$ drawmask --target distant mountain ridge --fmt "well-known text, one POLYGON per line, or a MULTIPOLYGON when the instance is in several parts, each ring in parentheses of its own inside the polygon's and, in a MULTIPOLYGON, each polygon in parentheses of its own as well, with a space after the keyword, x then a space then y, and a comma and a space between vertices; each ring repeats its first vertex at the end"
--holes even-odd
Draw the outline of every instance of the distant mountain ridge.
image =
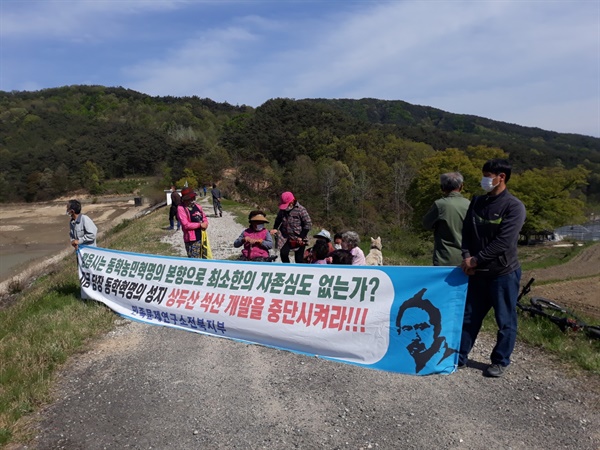
POLYGON ((544 130, 540 128, 523 126, 472 115, 452 113, 428 106, 415 105, 399 100, 384 100, 368 98, 358 100, 348 99, 304 99, 299 101, 325 104, 354 118, 374 124, 398 126, 405 137, 429 144, 439 150, 450 147, 463 148, 467 145, 484 145, 500 147, 512 155, 515 153, 520 154, 528 150, 545 154, 543 158, 539 158, 539 164, 547 166, 548 156, 562 160, 565 165, 570 166, 578 164, 587 159, 600 164, 600 138, 572 133, 562 133, 544 130))
MULTIPOLYGON (((154 175, 161 164, 172 168, 174 181, 182 175, 182 162, 200 158, 206 161, 205 167, 196 167, 197 172, 208 174, 230 162, 253 161, 263 165, 275 160, 285 169, 300 155, 306 155, 314 161, 325 154, 337 160, 344 159, 342 147, 334 149, 331 144, 355 135, 363 139, 378 139, 386 135, 426 144, 439 151, 451 148, 465 149, 469 146, 498 147, 507 152, 518 170, 554 166, 574 167, 582 164, 594 174, 600 174, 600 139, 583 135, 560 133, 506 123, 471 115, 449 113, 432 107, 415 105, 399 100, 359 99, 273 99, 256 108, 216 102, 208 98, 167 96, 155 97, 121 87, 87 86, 66 86, 36 91, 0 92, 0 201, 15 200, 18 193, 28 200, 50 198, 77 186, 85 186, 90 179, 119 178, 135 175, 154 175)), ((591 192, 600 192, 600 175, 590 180, 591 192)))

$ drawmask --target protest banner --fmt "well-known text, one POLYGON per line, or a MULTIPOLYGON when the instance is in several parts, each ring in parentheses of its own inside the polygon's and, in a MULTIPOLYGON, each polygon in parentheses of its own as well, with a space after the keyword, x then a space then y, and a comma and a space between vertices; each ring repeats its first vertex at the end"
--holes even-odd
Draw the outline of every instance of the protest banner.
POLYGON ((122 316, 138 321, 269 346, 371 368, 410 374, 452 373, 456 368, 466 291, 466 277, 459 268, 447 267, 307 265, 193 259, 131 253, 81 245, 79 271, 83 297, 102 302, 122 316))

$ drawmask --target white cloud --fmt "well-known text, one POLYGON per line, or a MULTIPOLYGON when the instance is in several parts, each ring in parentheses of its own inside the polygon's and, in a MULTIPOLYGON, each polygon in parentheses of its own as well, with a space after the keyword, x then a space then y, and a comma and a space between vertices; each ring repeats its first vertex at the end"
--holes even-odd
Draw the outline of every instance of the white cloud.
POLYGON ((113 21, 118 18, 150 12, 173 10, 178 7, 182 7, 189 2, 172 0, 154 0, 150 1, 128 0, 111 1, 87 0, 31 0, 20 2, 6 2, 2 7, 2 14, 0 30, 0 35, 4 37, 16 37, 27 40, 44 39, 51 37, 72 38, 77 39, 97 33, 106 36, 111 36, 115 29, 113 21))
MULTIPOLYGON (((379 2, 340 3, 252 2, 103 1, 57 2, 34 2, 37 8, 13 10, 2 20, 3 34, 31 39, 79 39, 82 50, 93 40, 95 52, 104 40, 112 40, 116 57, 119 65, 110 68, 111 79, 101 84, 121 85, 154 95, 197 95, 219 101, 257 106, 272 97, 311 98, 363 98, 398 99, 455 112, 478 115, 511 122, 599 135, 600 35, 597 4, 593 2, 482 1, 460 2, 379 2)), ((43 85, 43 81, 32 78, 28 83, 43 85)), ((83 72, 80 79, 96 78, 83 72)))

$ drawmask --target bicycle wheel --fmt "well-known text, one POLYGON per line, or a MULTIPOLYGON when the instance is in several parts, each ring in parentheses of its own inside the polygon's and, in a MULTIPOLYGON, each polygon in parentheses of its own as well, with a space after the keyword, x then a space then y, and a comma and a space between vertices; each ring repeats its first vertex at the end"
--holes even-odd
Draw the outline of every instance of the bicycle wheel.
POLYGON ((600 339, 600 326, 592 326, 586 325, 584 329, 586 334, 591 338, 596 339, 600 339))
POLYGON ((570 310, 548 299, 540 297, 531 297, 530 302, 533 307, 528 310, 537 315, 543 316, 554 323, 564 332, 569 329, 574 331, 578 331, 584 329, 586 325, 583 321, 570 310))
POLYGON ((548 299, 541 297, 532 297, 529 302, 535 307, 540 308, 546 310, 550 310, 560 312, 566 314, 570 314, 570 311, 558 304, 548 299))

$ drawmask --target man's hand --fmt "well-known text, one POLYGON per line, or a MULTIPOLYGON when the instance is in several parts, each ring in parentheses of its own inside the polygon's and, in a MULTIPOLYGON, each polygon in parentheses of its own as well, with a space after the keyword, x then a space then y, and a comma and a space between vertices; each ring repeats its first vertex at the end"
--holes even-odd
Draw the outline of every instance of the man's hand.
POLYGON ((270 229, 270 234, 272 235, 276 235, 278 232, 278 230, 276 229, 272 229, 271 231, 270 229))
POLYGON ((461 264, 461 268, 466 275, 470 276, 475 274, 475 269, 477 266, 477 259, 474 257, 468 257, 463 260, 461 264))
POLYGON ((71 244, 75 249, 79 249, 78 248, 79 241, 77 240, 73 240, 72 239, 71 244))

